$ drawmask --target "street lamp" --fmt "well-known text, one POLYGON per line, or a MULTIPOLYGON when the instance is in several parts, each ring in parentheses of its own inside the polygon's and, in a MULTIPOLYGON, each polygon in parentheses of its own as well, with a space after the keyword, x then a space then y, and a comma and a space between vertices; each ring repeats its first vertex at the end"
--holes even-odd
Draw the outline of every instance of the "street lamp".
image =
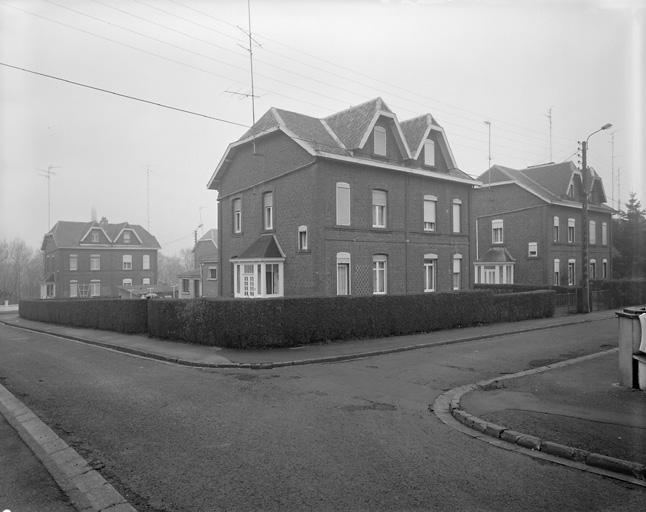
POLYGON ((589 201, 588 181, 587 152, 588 142, 591 136, 601 131, 609 129, 613 125, 610 123, 606 123, 602 127, 588 135, 585 141, 581 142, 582 148, 582 175, 583 191, 582 214, 582 242, 583 246, 582 251, 582 270, 583 292, 583 313, 590 313, 590 292, 588 255, 589 251, 589 223, 588 219, 589 201))

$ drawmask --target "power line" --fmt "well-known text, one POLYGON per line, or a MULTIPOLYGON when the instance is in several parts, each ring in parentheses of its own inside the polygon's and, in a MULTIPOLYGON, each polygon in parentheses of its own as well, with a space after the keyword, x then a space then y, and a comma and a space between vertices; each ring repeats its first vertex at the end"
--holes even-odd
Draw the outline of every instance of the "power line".
POLYGON ((243 127, 248 128, 248 125, 192 111, 145 99, 90 85, 56 76, 43 73, 29 69, 1 62, 0 65, 17 70, 33 74, 39 76, 55 80, 101 92, 160 107, 221 122, 243 127))

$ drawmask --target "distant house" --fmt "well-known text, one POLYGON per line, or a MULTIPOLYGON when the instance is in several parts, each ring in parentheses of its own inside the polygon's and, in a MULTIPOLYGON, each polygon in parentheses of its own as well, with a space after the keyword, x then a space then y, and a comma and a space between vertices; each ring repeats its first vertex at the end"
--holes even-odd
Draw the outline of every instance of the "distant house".
POLYGON ((161 284, 156 285, 143 285, 123 286, 118 288, 118 296, 121 298, 174 298, 174 293, 171 285, 161 284))
POLYGON ((155 237, 141 226, 125 223, 111 224, 103 217, 101 221, 79 222, 59 221, 44 237, 41 247, 44 260, 44 272, 41 284, 41 298, 110 297, 120 296, 119 289, 140 285, 153 286, 157 284, 157 257, 160 247, 155 237))
POLYGON ((193 269, 179 274, 177 276, 180 283, 178 294, 178 298, 217 297, 219 294, 218 286, 219 272, 219 256, 217 243, 218 233, 218 229, 210 229, 198 240, 193 249, 194 260, 193 269))
POLYGON ((443 129, 429 113, 401 122, 380 97, 321 119, 272 107, 237 141, 229 145, 207 186, 218 191, 219 211, 220 290, 222 296, 244 298, 427 293, 468 288, 470 279, 469 210, 472 188, 478 183, 458 168, 443 129))
POLYGON ((473 192, 472 223, 476 232, 473 242, 475 283, 494 284, 521 284, 577 286, 582 278, 582 229, 589 230, 589 276, 591 280, 609 278, 611 274, 611 215, 613 210, 605 204, 606 198, 602 180, 592 168, 588 187, 589 201, 589 223, 583 227, 582 214, 583 185, 581 172, 571 161, 557 164, 552 163, 530 167, 521 170, 495 165, 478 177, 483 186, 473 192))

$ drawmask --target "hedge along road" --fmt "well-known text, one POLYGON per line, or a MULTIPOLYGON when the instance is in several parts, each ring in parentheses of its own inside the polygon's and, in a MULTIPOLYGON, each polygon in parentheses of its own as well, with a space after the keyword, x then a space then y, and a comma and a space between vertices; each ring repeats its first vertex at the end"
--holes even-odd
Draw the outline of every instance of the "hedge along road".
POLYGON ((602 350, 616 344, 616 320, 607 320, 553 329, 334 364, 282 368, 267 371, 199 370, 125 355, 40 334, 0 326, 0 377, 5 385, 95 466, 139 511, 274 510, 643 510, 646 490, 496 448, 447 427, 428 411, 428 406, 442 390, 502 374, 602 350))

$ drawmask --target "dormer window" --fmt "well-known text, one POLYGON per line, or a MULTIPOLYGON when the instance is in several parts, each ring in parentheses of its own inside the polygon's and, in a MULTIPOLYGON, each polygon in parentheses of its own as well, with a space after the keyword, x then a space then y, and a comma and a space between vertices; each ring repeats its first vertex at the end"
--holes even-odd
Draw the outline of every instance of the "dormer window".
POLYGON ((573 185, 574 184, 570 183, 567 191, 567 195, 569 198, 573 198, 574 196, 573 185))
POLYGON ((374 154, 381 156, 386 156, 387 153, 386 148, 386 128, 379 126, 374 126, 374 154))
POLYGON ((124 231, 124 243, 129 244, 131 240, 130 232, 126 231, 125 233, 124 231))
POLYGON ((424 140, 424 165, 429 166, 435 166, 435 145, 434 141, 430 140, 424 140))
POLYGON ((99 241, 99 232, 97 231, 92 231, 91 236, 91 241, 94 243, 98 243, 99 241))

